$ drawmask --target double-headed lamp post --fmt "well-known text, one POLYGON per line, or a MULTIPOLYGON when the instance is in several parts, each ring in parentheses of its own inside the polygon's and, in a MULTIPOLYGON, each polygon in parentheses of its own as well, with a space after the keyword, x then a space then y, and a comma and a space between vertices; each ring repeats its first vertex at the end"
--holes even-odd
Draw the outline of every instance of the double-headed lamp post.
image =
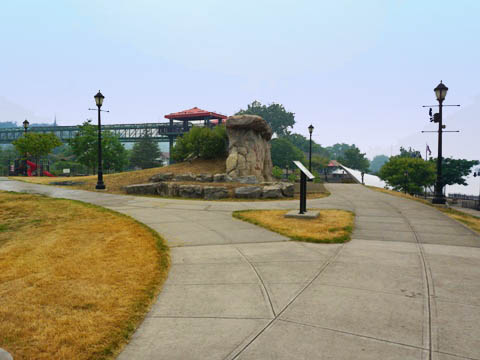
POLYGON ((448 89, 441 81, 434 90, 437 99, 439 103, 438 124, 439 124, 438 131, 438 145, 437 168, 437 177, 435 185, 435 194, 432 203, 437 204, 445 204, 446 200, 443 194, 442 166, 442 134, 443 130, 442 117, 442 112, 443 102, 445 99, 448 89))
POLYGON ((312 135, 314 128, 315 127, 311 124, 308 128, 309 134, 310 134, 309 151, 309 170, 311 173, 312 169, 311 167, 312 163, 312 135))
POLYGON ((96 189, 106 189, 105 185, 103 181, 102 155, 101 134, 101 107, 103 103, 104 97, 100 91, 100 89, 97 94, 94 96, 95 100, 98 110, 98 177, 96 187, 96 189))
POLYGON ((27 130, 29 126, 29 123, 27 119, 25 119, 24 123, 23 121, 24 132, 25 136, 27 134, 27 130))

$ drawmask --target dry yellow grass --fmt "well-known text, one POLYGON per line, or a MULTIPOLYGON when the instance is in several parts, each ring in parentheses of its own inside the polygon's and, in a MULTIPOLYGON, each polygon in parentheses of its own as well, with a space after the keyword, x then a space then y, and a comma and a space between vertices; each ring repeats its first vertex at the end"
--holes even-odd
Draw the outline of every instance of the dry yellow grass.
POLYGON ((285 218, 284 215, 289 211, 285 210, 248 210, 244 211, 235 211, 232 216, 263 227, 286 236, 294 240, 323 243, 339 243, 349 241, 353 229, 354 215, 352 212, 341 210, 320 210, 320 216, 315 219, 305 219, 285 218))
POLYGON ((412 196, 411 195, 396 191, 368 186, 370 189, 381 192, 391 195, 408 199, 423 203, 423 204, 431 206, 442 212, 451 218, 460 222, 464 224, 469 228, 474 231, 480 233, 480 218, 462 212, 451 208, 446 208, 441 206, 437 206, 433 205, 430 201, 412 196))
POLYGON ((151 230, 128 217, 97 207, 73 201, 47 198, 35 195, 0 192, 0 346, 13 354, 15 359, 96 359, 113 358, 144 316, 165 278, 169 263, 168 250, 159 236, 151 230))
MULTIPOLYGON (((186 173, 190 172, 195 174, 204 173, 225 173, 225 159, 211 160, 203 160, 199 159, 191 162, 187 162, 175 164, 163 167, 135 171, 110 174, 104 175, 104 181, 106 185, 106 190, 100 190, 103 192, 118 194, 126 194, 122 188, 127 185, 147 183, 150 177, 156 174, 169 172, 178 173, 186 173)), ((97 182, 97 175, 91 175, 93 176, 71 177, 68 178, 62 177, 53 178, 49 177, 11 177, 12 179, 34 183, 47 185, 54 181, 65 181, 86 182, 83 184, 72 186, 64 186, 70 188, 95 191, 95 186, 97 182)))

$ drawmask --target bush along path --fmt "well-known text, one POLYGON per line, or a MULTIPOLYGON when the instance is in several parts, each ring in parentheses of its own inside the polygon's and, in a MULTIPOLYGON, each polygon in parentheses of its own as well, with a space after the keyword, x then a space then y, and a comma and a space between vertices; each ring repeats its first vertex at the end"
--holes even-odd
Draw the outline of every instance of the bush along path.
POLYGON ((298 206, 297 201, 255 202, 216 202, 163 199, 82 192, 9 181, 0 181, 1 189, 34 191, 61 197, 80 199, 123 212, 152 227, 165 237, 171 247, 172 265, 168 280, 152 309, 119 358, 246 359, 272 358, 279 359, 303 358, 314 359, 320 355, 329 358, 380 359, 433 358, 480 358, 480 289, 478 285, 480 258, 480 241, 477 235, 435 209, 416 202, 372 191, 360 185, 339 184, 327 186, 332 196, 307 202, 309 207, 321 209, 340 209, 352 211, 356 214, 354 231, 350 242, 343 244, 318 244, 288 241, 284 236, 233 218, 232 212, 238 210, 292 209, 298 206))

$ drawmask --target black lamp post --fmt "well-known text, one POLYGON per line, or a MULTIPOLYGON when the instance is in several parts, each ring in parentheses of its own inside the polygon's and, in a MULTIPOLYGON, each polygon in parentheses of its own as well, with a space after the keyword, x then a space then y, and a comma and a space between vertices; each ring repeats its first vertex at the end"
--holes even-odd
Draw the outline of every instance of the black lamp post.
POLYGON ((443 102, 445 99, 448 89, 441 81, 434 90, 437 99, 439 103, 438 124, 439 124, 438 131, 438 145, 437 168, 437 177, 435 185, 435 194, 432 203, 437 204, 445 204, 446 200, 443 194, 442 165, 442 134, 443 130, 442 117, 442 112, 443 102))
MULTIPOLYGON (((480 178, 480 169, 477 169, 477 171, 473 173, 474 178, 475 177, 479 176, 480 178)), ((479 194, 477 206, 477 210, 480 210, 480 192, 479 194)))
POLYGON ((311 173, 312 169, 311 167, 312 151, 312 135, 314 128, 313 124, 312 126, 311 124, 308 128, 310 136, 309 149, 309 170, 311 173))
POLYGON ((25 119, 24 123, 23 121, 24 132, 25 136, 27 134, 27 130, 29 126, 29 123, 27 119, 25 119))
POLYGON ((96 187, 96 189, 106 189, 105 185, 103 181, 102 156, 101 133, 101 107, 103 103, 104 97, 99 90, 97 94, 94 96, 95 100, 98 110, 98 177, 96 187))

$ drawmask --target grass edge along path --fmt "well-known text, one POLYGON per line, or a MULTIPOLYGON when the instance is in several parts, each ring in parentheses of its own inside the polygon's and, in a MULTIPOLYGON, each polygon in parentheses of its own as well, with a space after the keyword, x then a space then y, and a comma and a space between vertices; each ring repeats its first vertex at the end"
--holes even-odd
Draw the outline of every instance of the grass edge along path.
POLYGON ((462 225, 466 227, 478 235, 480 235, 480 218, 449 207, 438 206, 433 204, 427 200, 419 198, 397 191, 381 188, 371 186, 367 186, 369 189, 383 193, 393 196, 400 197, 418 202, 436 209, 443 213, 450 218, 458 222, 462 225))
POLYGON ((354 226, 354 222, 355 214, 351 211, 331 209, 321 209, 319 218, 313 219, 308 219, 286 218, 283 216, 290 210, 239 210, 232 213, 233 217, 267 229, 288 237, 293 240, 300 241, 318 243, 342 243, 350 241, 354 226))
MULTIPOLYGON (((91 213, 98 218, 104 228, 113 233, 108 227, 105 218, 115 219, 119 224, 124 223, 131 231, 144 237, 146 243, 150 244, 143 247, 157 250, 154 256, 150 253, 151 262, 150 267, 157 268, 155 275, 148 279, 134 292, 128 305, 123 307, 119 322, 107 333, 101 333, 96 344, 81 344, 77 345, 79 353, 73 358, 84 359, 114 359, 126 344, 149 310, 167 277, 170 261, 169 249, 162 237, 152 229, 127 215, 95 205, 75 200, 52 198, 40 195, 0 191, 1 202, 0 217, 3 216, 2 227, 0 234, 0 259, 6 264, 10 259, 6 257, 9 253, 5 246, 12 246, 14 250, 14 261, 22 260, 22 243, 18 250, 14 248, 16 240, 26 238, 24 246, 31 252, 39 251, 38 243, 34 243, 43 235, 48 241, 55 237, 63 240, 64 237, 70 236, 75 240, 70 242, 69 247, 77 241, 74 227, 67 226, 68 233, 60 233, 66 229, 63 219, 61 225, 55 224, 55 217, 61 217, 67 207, 73 207, 72 214, 78 212, 80 216, 91 213), (31 200, 36 203, 26 202, 18 209, 12 209, 15 205, 9 204, 4 194, 11 195, 25 201, 31 200), (27 208, 32 211, 19 220, 22 213, 17 214, 12 210, 23 210, 27 208), (47 213, 49 208, 58 215, 48 215, 45 220, 41 218, 43 212, 47 213), (2 231, 4 236, 3 243, 1 238, 2 231), (25 220, 32 220, 26 225, 25 220), (34 235, 40 235, 32 237, 32 230, 34 235), (24 233, 29 234, 27 238, 24 233), (52 232, 47 233, 48 229, 52 232)), ((79 287, 83 293, 85 285, 89 286, 85 279, 84 274, 79 270, 80 279, 73 278, 68 279, 67 270, 62 265, 62 261, 71 260, 72 266, 75 272, 75 267, 81 268, 81 264, 70 258, 69 252, 62 252, 56 242, 51 241, 46 255, 54 257, 54 263, 59 262, 56 272, 60 271, 60 282, 57 286, 57 273, 45 278, 48 271, 42 272, 35 263, 28 263, 17 272, 25 271, 24 275, 20 277, 15 273, 7 275, 6 281, 0 282, 0 289, 7 294, 12 296, 16 293, 23 294, 26 288, 28 294, 35 291, 34 287, 43 282, 50 282, 49 288, 61 287, 62 282, 68 282, 65 292, 69 292, 71 288, 79 287), (25 285, 10 288, 19 282, 25 282, 25 285)), ((0 338, 0 346, 11 352, 15 359, 32 358, 31 350, 36 352, 32 357, 40 359, 49 359, 64 358, 72 355, 57 353, 48 353, 45 348, 49 349, 49 344, 44 344, 42 349, 38 351, 39 338, 29 336, 25 339, 5 337, 5 332, 0 338)), ((26 303, 30 308, 34 306, 40 307, 40 315, 50 317, 57 311, 60 312, 53 317, 68 323, 70 313, 85 310, 81 316, 88 322, 87 317, 91 310, 95 315, 101 310, 101 306, 97 308, 94 300, 85 304, 85 308, 76 305, 70 310, 65 304, 69 299, 61 299, 64 294, 61 290, 57 290, 58 295, 52 294, 51 300, 43 302, 40 306, 36 305, 25 299, 26 303), (56 311, 58 302, 60 300, 60 307, 56 311)), ((20 315, 11 310, 20 305, 20 312, 22 307, 22 302, 17 303, 13 298, 14 303, 7 303, 8 298, 6 295, 0 302, 5 308, 10 305, 10 310, 5 312, 0 311, 0 315, 6 318, 4 324, 8 324, 8 319, 22 319, 20 315)), ((107 253, 115 253, 114 240, 118 243, 119 239, 124 239, 118 234, 116 239, 114 238, 109 242, 105 240, 107 253)), ((79 250, 83 250, 89 256, 95 256, 94 252, 80 246, 88 240, 78 238, 79 246, 79 250)), ((50 323, 41 325, 41 316, 37 316, 39 324, 25 323, 25 327, 40 326, 49 326, 50 323)), ((74 328, 79 327, 78 337, 83 338, 81 324, 74 324, 74 328)), ((129 246, 139 246, 136 238, 130 241, 129 246)), ((109 268, 98 276, 108 277, 109 268)), ((84 229, 85 222, 76 227, 84 229)), ((111 303, 115 305, 117 300, 111 298, 111 303)), ((26 309, 31 312, 24 316, 32 316, 32 310, 26 309)), ((15 261, 8 266, 14 267, 15 261)), ((121 263, 123 269, 127 264, 121 263)), ((99 293, 103 296, 102 289, 99 293)), ((119 287, 123 287, 121 281, 119 287)), ((81 219, 85 221, 85 216, 81 219)), ((45 257, 45 253, 40 254, 45 257)), ((101 286, 104 286, 101 280, 101 286)))

